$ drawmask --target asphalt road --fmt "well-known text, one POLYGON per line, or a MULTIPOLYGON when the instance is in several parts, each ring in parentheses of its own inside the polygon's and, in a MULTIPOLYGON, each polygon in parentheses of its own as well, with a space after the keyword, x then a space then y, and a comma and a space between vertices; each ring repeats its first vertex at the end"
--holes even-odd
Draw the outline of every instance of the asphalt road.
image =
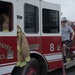
MULTIPOLYGON (((68 69, 64 71, 66 71, 66 75, 75 75, 75 66, 68 69)), ((51 72, 48 73, 48 75, 63 75, 63 73, 62 69, 58 69, 58 70, 51 72)))
POLYGON ((75 66, 66 70, 66 75, 75 75, 75 66))

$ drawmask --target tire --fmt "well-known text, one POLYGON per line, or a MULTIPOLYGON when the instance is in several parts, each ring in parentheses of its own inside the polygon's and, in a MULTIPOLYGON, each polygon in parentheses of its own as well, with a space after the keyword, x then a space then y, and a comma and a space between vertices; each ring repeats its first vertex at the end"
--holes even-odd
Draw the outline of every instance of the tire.
POLYGON ((47 72, 47 67, 45 66, 41 66, 40 64, 40 75, 48 75, 47 72))
POLYGON ((22 75, 39 75, 39 65, 38 61, 34 58, 30 59, 32 60, 27 64, 27 67, 26 65, 23 71, 22 70, 22 75))
POLYGON ((23 67, 22 68, 15 66, 12 71, 11 75, 22 75, 23 67))

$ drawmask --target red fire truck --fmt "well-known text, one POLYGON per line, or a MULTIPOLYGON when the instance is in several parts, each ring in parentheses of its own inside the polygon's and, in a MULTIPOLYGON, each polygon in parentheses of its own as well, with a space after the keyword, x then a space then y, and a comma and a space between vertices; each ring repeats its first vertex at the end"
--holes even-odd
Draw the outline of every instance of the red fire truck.
MULTIPOLYGON (((63 63, 62 52, 61 32, 60 16, 61 14, 60 9, 60 5, 47 2, 40 0, 0 0, 0 75, 10 75, 17 61, 17 25, 19 25, 24 33, 25 33, 27 39, 29 44, 31 60, 24 69, 22 75, 46 75, 47 72, 53 71, 60 68, 68 68, 75 65, 75 59, 74 59, 70 62, 65 64, 63 63), (9 17, 9 30, 8 32, 4 32, 2 29, 2 14, 6 13, 9 17)), ((71 54, 73 53, 74 55, 75 51, 75 43, 71 49, 71 54)), ((75 40, 73 41, 75 42, 75 40)))

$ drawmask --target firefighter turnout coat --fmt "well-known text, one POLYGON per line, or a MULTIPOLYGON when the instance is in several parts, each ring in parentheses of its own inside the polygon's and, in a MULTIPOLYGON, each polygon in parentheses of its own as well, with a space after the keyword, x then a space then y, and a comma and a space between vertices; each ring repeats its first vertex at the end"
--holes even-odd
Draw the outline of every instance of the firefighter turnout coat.
POLYGON ((29 47, 25 34, 24 34, 19 26, 17 26, 17 53, 18 51, 17 55, 18 59, 17 61, 17 65, 15 66, 20 66, 21 67, 26 65, 28 61, 29 63, 30 60, 29 47))

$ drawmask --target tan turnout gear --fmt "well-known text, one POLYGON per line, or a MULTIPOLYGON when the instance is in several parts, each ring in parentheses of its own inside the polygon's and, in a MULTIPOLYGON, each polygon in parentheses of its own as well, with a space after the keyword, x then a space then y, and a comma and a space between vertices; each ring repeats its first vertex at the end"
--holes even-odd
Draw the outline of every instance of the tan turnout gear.
POLYGON ((17 53, 18 51, 18 56, 17 65, 16 66, 22 67, 26 65, 28 61, 29 63, 30 60, 29 47, 26 37, 19 26, 17 26, 17 51, 18 49, 17 53))
POLYGON ((5 32, 9 32, 9 16, 7 16, 4 12, 2 15, 3 19, 1 20, 3 20, 2 27, 2 31, 5 32))

